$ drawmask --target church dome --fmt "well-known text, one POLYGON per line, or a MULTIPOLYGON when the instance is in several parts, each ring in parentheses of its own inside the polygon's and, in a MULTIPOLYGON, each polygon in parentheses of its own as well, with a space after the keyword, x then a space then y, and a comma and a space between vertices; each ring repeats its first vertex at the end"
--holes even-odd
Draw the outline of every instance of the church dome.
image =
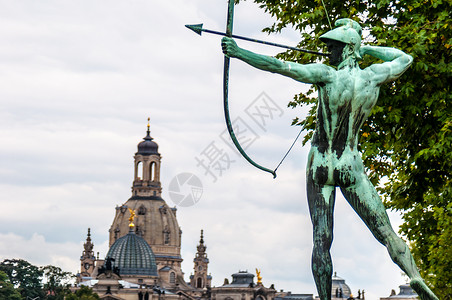
POLYGON ((338 297, 341 293, 343 298, 347 298, 351 296, 351 291, 350 287, 346 284, 344 279, 340 277, 337 276, 336 272, 335 272, 332 278, 332 297, 338 297))
POLYGON ((154 142, 152 137, 150 135, 150 131, 148 126, 147 134, 143 139, 143 141, 138 144, 138 152, 135 154, 140 154, 145 156, 150 155, 159 155, 158 150, 158 144, 154 142))
POLYGON ((131 229, 128 234, 116 240, 114 244, 110 248, 107 254, 107 258, 111 258, 112 266, 119 268, 119 275, 140 275, 157 276, 157 268, 154 254, 151 248, 143 238, 135 234, 133 230, 131 229))

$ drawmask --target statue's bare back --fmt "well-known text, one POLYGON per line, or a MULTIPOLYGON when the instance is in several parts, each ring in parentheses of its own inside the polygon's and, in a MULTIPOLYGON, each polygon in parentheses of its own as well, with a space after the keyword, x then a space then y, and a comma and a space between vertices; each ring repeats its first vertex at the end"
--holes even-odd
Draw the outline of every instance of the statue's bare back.
POLYGON ((308 170, 315 165, 314 176, 315 183, 346 187, 356 182, 354 173, 364 171, 360 154, 357 149, 359 133, 361 127, 370 113, 377 100, 379 92, 379 86, 372 79, 371 71, 347 68, 336 71, 331 67, 329 83, 318 83, 318 97, 317 126, 311 144, 311 149, 308 161, 308 170))

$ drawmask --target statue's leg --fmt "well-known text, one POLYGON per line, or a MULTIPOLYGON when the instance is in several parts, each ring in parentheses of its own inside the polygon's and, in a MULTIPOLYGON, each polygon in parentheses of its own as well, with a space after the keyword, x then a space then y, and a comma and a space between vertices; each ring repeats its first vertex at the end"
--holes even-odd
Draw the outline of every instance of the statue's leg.
POLYGON ((408 275, 411 280, 410 285, 418 294, 422 300, 436 300, 438 299, 423 281, 416 266, 413 258, 407 245, 394 231, 391 225, 385 208, 376 190, 365 174, 356 175, 356 180, 355 184, 341 189, 346 199, 371 231, 375 238, 381 243, 386 246, 393 261, 408 275))
POLYGON ((313 226, 313 237, 312 270, 318 293, 321 300, 330 300, 332 287, 332 262, 330 252, 333 236, 333 215, 335 195, 335 186, 323 185, 316 184, 308 175, 307 184, 307 193, 311 219, 313 226))

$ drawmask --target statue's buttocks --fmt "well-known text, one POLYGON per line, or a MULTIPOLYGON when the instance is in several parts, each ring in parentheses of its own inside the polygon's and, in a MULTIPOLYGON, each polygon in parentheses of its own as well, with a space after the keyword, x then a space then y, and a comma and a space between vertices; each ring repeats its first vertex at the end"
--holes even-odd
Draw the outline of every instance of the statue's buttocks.
POLYGON ((308 157, 307 176, 311 178, 313 182, 319 185, 327 185, 344 187, 348 187, 355 184, 357 180, 357 177, 364 173, 364 168, 359 151, 353 151, 349 148, 345 149, 342 156, 338 157, 335 153, 328 151, 324 153, 320 152, 316 146, 312 146, 308 157))

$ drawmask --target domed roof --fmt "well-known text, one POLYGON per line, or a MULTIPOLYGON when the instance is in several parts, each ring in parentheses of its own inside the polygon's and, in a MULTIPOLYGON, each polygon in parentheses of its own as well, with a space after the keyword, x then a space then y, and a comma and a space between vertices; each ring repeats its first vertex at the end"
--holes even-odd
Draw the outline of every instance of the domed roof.
POLYGON ((143 238, 134 233, 133 229, 131 229, 128 234, 116 240, 114 244, 110 248, 107 254, 107 258, 111 258, 112 266, 119 268, 119 275, 142 275, 157 276, 157 268, 154 254, 151 248, 143 238))
POLYGON ((143 139, 143 141, 138 144, 138 152, 135 154, 139 154, 147 156, 148 155, 160 155, 158 152, 158 144, 154 142, 152 136, 151 138, 150 133, 149 126, 148 125, 147 134, 143 139))
POLYGON ((248 285, 252 283, 253 283, 254 274, 249 273, 246 271, 240 271, 237 273, 232 274, 232 279, 233 277, 232 284, 243 284, 248 285))
POLYGON ((347 298, 350 297, 351 293, 351 291, 350 287, 346 284, 344 279, 337 276, 336 272, 335 272, 332 278, 332 297, 334 297, 336 296, 336 292, 339 296, 342 290, 342 296, 343 298, 347 298))

